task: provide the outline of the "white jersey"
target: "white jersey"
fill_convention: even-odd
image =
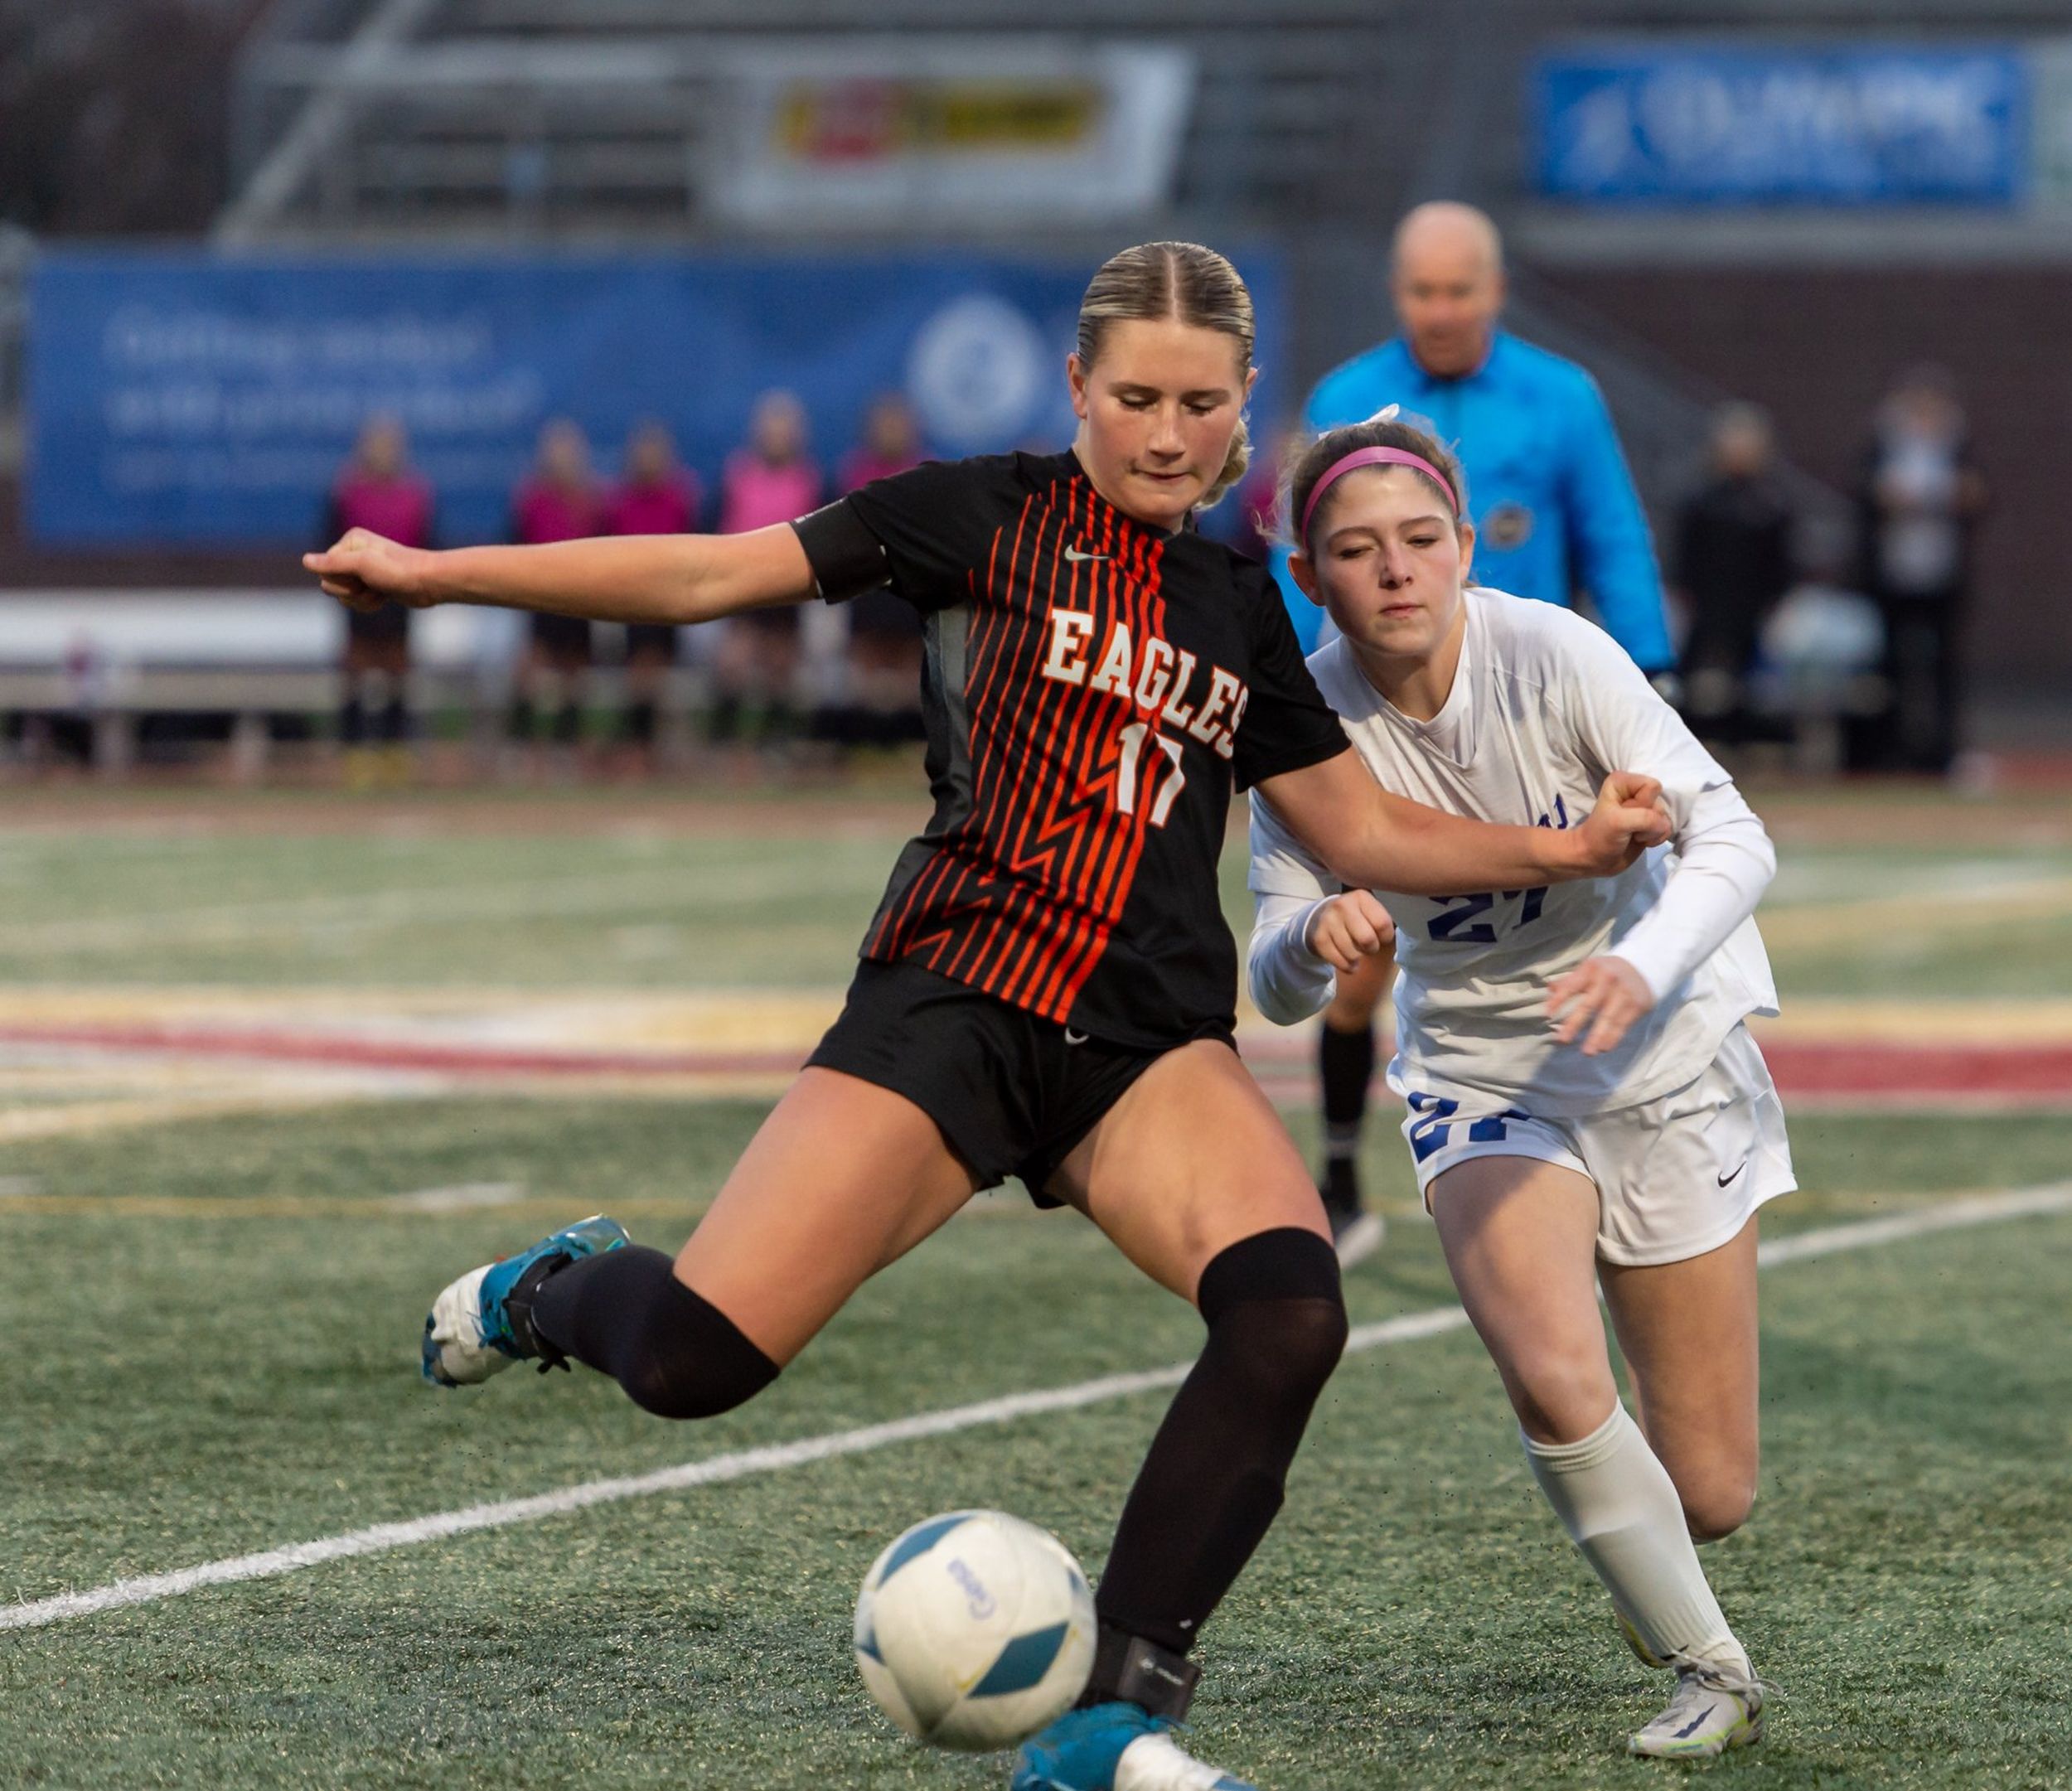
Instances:
[[[1428,723],[1405,717],[1373,689],[1342,639],[1314,654],[1309,666],[1358,751],[1386,789],[1451,813],[1493,822],[1565,828],[1582,823],[1610,772],[1629,769],[1660,780],[1676,834],[1618,876],[1526,890],[1472,892],[1437,898],[1377,890],[1397,927],[1397,1052],[1388,1077],[1399,1093],[1500,1095],[1548,1117],[1579,1116],[1650,1101],[1699,1077],[1744,1016],[1777,1010],[1768,959],[1750,913],[1774,864],[1766,836],[1722,769],[1607,634],[1586,620],[1552,605],[1471,586],[1460,666],[1444,708]],[[1310,908],[1341,887],[1254,791],[1250,883],[1261,905],[1251,957],[1254,997],[1270,1017],[1287,1023],[1322,1007],[1333,992],[1330,968],[1301,944]],[[1547,983],[1590,957],[1614,951],[1635,962],[1658,998],[1616,1048],[1596,1058],[1556,1042],[1546,1007]],[[1677,902],[1657,908],[1678,866]]]

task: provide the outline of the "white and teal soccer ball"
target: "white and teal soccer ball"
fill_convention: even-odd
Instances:
[[[1078,1563],[1058,1540],[1035,1525],[999,1512],[977,1509],[934,1517],[907,1530],[880,1555],[864,1580],[855,1616],[854,1655],[866,1686],[881,1708],[908,1735],[934,1745],[975,1752],[1012,1747],[1053,1720],[1074,1702],[1090,1675],[1097,1643],[1092,1595]]]

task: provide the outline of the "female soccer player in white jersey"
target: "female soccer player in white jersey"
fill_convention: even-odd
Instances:
[[[1534,883],[1618,872],[1665,830],[1646,777],[1610,777],[1589,822],[1566,838],[1469,823],[1387,796],[1359,763],[1313,684],[1269,575],[1185,526],[1192,511],[1241,474],[1254,324],[1249,296],[1230,263],[1201,245],[1160,242],[1115,255],[1089,284],[1068,379],[1081,429],[1071,452],[928,464],[870,484],[800,521],[729,537],[651,536],[418,554],[357,530],[305,564],[346,602],[469,603],[663,626],[888,588],[923,616],[933,820],[900,856],[842,1014],[749,1146],[680,1254],[634,1246],[612,1221],[589,1220],[450,1283],[426,1323],[423,1367],[435,1385],[468,1385],[520,1358],[582,1361],[656,1414],[688,1420],[729,1411],[764,1390],[869,1275],[919,1243],[979,1190],[1014,1174],[1043,1203],[1077,1206],[1150,1276],[1197,1305],[1208,1329],[1203,1355],[1169,1411],[1125,1508],[1096,1597],[1101,1633],[1083,1704],[1025,1745],[1013,1780],[1019,1791],[1246,1791],[1171,1739],[1199,1671],[1187,1653],[1274,1519],[1288,1465],[1345,1335],[1338,1267],[1320,1203],[1284,1130],[1232,1048],[1237,959],[1216,897],[1216,868],[1232,787],[1265,783],[1301,836],[1348,875],[1442,890],[1463,879]]]
[[[1251,990],[1264,1014],[1290,1024],[1325,1006],[1335,979],[1395,939],[1402,971],[1392,1083],[1409,1105],[1405,1134],[1455,1284],[1511,1397],[1532,1470],[1566,1530],[1606,1586],[1637,1653],[1680,1675],[1669,1708],[1629,1738],[1636,1754],[1708,1755],[1760,1739],[1763,1692],[1705,1577],[1692,1543],[1734,1531],[1750,1508],[1757,1464],[1756,1208],[1794,1187],[1779,1099],[1744,1018],[1775,1010],[1771,975],[1750,915],[1775,864],[1765,830],[1731,782],[1611,638],[1573,613],[1471,584],[1472,539],[1456,463],[1431,436],[1384,415],[1323,435],[1294,469],[1286,515],[1298,520],[1292,571],[1342,632],[1309,661],[1320,688],[1385,788],[1467,817],[1565,829],[1612,765],[1638,764],[1661,780],[1674,839],[1607,881],[1435,897],[1346,888],[1300,842],[1262,791],[1252,798]],[[1597,1308],[1600,1283],[1631,1374],[1641,1423],[1620,1402]]]

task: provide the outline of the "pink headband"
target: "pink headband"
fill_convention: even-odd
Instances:
[[[1421,472],[1438,485],[1457,509],[1458,501],[1450,481],[1430,462],[1411,451],[1390,446],[1368,446],[1354,450],[1332,464],[1317,481],[1306,503],[1301,521],[1300,538],[1306,549],[1310,523],[1319,503],[1332,485],[1348,472],[1366,466],[1400,465]]]

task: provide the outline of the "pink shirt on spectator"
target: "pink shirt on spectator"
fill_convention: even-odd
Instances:
[[[331,532],[335,535],[354,527],[365,528],[407,547],[423,547],[429,545],[433,506],[432,491],[426,481],[410,474],[380,479],[356,471],[348,471],[333,488]]]
[[[797,519],[819,506],[822,489],[821,474],[815,463],[805,457],[774,466],[745,448],[737,452],[727,460],[723,480],[719,533],[741,533]]]
[[[656,535],[693,532],[703,496],[695,478],[685,472],[658,482],[622,485],[613,492],[608,504],[609,532],[620,535]]]
[[[600,495],[592,487],[569,488],[538,480],[528,480],[519,487],[513,503],[513,530],[520,544],[538,545],[590,536],[604,532],[606,518]]]
[[[842,462],[839,475],[840,490],[844,496],[875,480],[889,477],[908,471],[920,463],[920,457],[891,457],[879,455],[866,448],[859,448],[852,451]]]

